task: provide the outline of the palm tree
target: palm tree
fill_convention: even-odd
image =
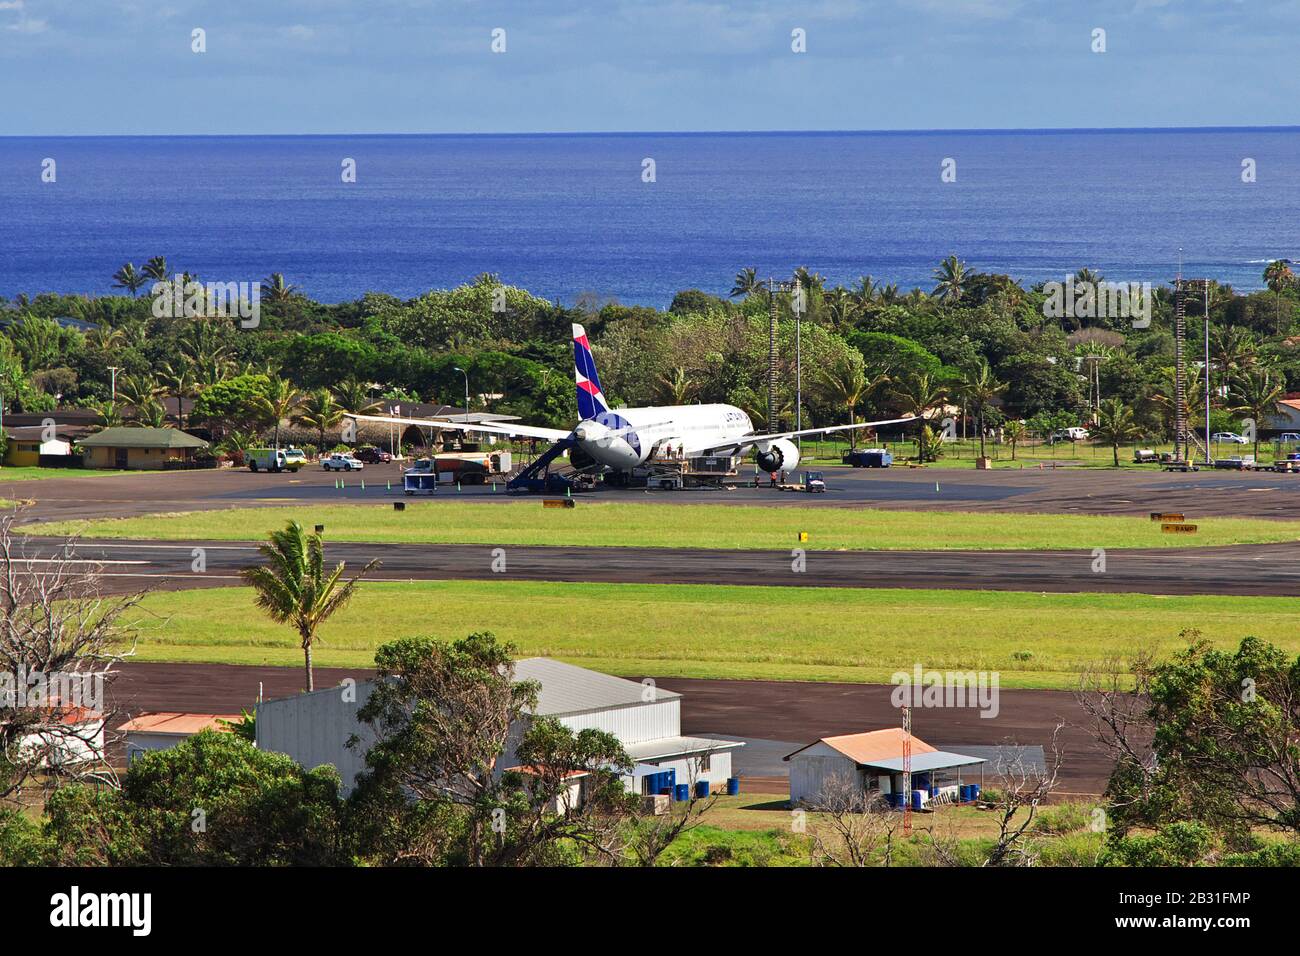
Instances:
[[[958,393],[976,415],[980,447],[980,457],[985,458],[984,416],[988,406],[1006,389],[1007,385],[996,379],[987,360],[980,358],[972,368],[964,372],[956,387]]]
[[[667,404],[674,405],[685,405],[696,390],[696,385],[690,378],[689,374],[685,368],[678,366],[658,377],[659,392]]]
[[[355,594],[358,581],[380,563],[372,559],[360,573],[345,583],[340,583],[346,566],[342,561],[330,572],[325,572],[322,540],[319,534],[308,535],[296,521],[291,521],[283,531],[271,531],[268,542],[258,548],[269,564],[243,570],[240,575],[256,592],[255,603],[278,623],[290,623],[297,631],[305,657],[306,692],[314,691],[312,651],[320,627],[328,618],[347,604]]]
[[[823,289],[825,281],[824,277],[817,273],[810,271],[807,267],[801,266],[794,271],[793,279],[803,290],[806,294],[810,295]]]
[[[949,396],[949,387],[926,372],[919,372],[904,376],[897,380],[890,394],[902,413],[922,419],[919,446],[919,454],[923,461],[930,460],[933,454],[932,441],[927,434],[926,427],[933,412],[946,404]]]
[[[333,388],[334,394],[345,411],[358,414],[367,414],[375,412],[381,408],[381,403],[373,399],[367,386],[355,378],[347,378]]]
[[[1176,368],[1169,366],[1160,369],[1155,391],[1151,393],[1150,399],[1160,410],[1166,419],[1171,433],[1176,419]],[[1198,365],[1188,364],[1185,369],[1184,393],[1186,402],[1189,422],[1202,420],[1205,400],[1204,389],[1201,379],[1202,369]]]
[[[876,284],[870,275],[859,276],[856,283],[850,290],[850,294],[860,309],[872,304],[876,299],[879,291]]]
[[[166,411],[164,405],[155,397],[151,396],[144,402],[136,406],[135,417],[138,424],[153,428],[164,428],[168,427]]]
[[[125,375],[117,379],[117,394],[129,404],[140,408],[155,398],[159,389],[156,381],[147,376]]]
[[[1112,445],[1115,467],[1119,467],[1119,444],[1136,439],[1142,435],[1142,430],[1135,420],[1131,409],[1126,406],[1118,399],[1110,399],[1100,404],[1096,421],[1091,431],[1091,437]]]
[[[114,401],[105,401],[99,403],[95,403],[91,407],[103,421],[105,428],[120,426],[124,423],[120,408]]]
[[[170,363],[162,363],[159,367],[159,380],[165,391],[177,400],[177,422],[182,431],[185,427],[184,406],[185,400],[195,398],[199,390],[193,368],[190,364],[182,362],[174,366]]]
[[[1282,293],[1295,282],[1295,277],[1287,263],[1281,260],[1270,262],[1264,271],[1263,276],[1268,288],[1275,293],[1277,331],[1281,334],[1280,303]]]
[[[1259,432],[1276,413],[1276,403],[1284,397],[1285,391],[1283,383],[1277,379],[1271,371],[1266,369],[1256,369],[1240,377],[1236,390],[1237,397],[1241,400],[1232,410],[1244,413],[1253,420],[1254,454],[1257,461],[1259,453]]]
[[[762,288],[761,281],[757,278],[756,269],[752,268],[747,268],[737,273],[729,297],[739,297],[746,296]]]
[[[161,256],[156,256],[149,259],[145,264],[142,271],[145,277],[156,282],[166,282],[170,280],[172,273],[165,257]]]
[[[257,400],[255,408],[260,418],[274,425],[274,446],[278,449],[281,424],[284,420],[294,418],[304,396],[289,380],[281,378],[273,378],[266,393]]]
[[[144,275],[137,271],[133,263],[127,262],[112,276],[114,288],[121,288],[127,290],[134,298],[143,286],[147,284],[147,279]]]
[[[309,393],[296,417],[297,422],[318,430],[318,450],[323,451],[325,446],[325,432],[342,422],[346,410],[338,405],[332,393],[327,388],[320,388]]]
[[[856,407],[872,392],[888,380],[883,374],[874,379],[869,379],[865,372],[860,356],[854,354],[840,360],[822,371],[818,385],[824,399],[830,404],[846,410],[849,424],[854,424]],[[856,447],[855,429],[849,431],[851,451]]]
[[[1027,433],[1026,425],[1021,421],[1012,419],[1006,422],[1003,428],[1003,434],[1010,447],[1012,461],[1016,460],[1018,443],[1024,439]]]
[[[263,280],[261,287],[261,296],[273,303],[282,305],[291,302],[298,294],[297,287],[286,283],[282,273],[273,273]]]
[[[94,351],[104,354],[113,352],[124,344],[124,336],[120,329],[114,328],[108,328],[101,326],[87,333],[85,341],[87,347]]]
[[[1232,325],[1214,330],[1212,338],[1212,359],[1221,373],[1225,384],[1230,384],[1240,375],[1255,365],[1258,359],[1259,342],[1247,327]]]
[[[942,261],[939,268],[935,270],[934,275],[937,284],[933,294],[942,301],[954,303],[960,300],[970,276],[964,263],[959,260],[955,255],[951,255]]]

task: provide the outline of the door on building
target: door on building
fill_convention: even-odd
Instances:
[[[119,469],[127,469],[128,465],[128,448],[117,448],[115,456],[115,467]]]

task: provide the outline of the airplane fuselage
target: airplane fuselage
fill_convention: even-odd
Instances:
[[[598,413],[580,423],[574,430],[573,442],[580,455],[612,469],[626,471],[642,464],[653,455],[671,454],[677,457],[687,457],[754,433],[752,423],[744,412],[732,405],[710,404],[706,405],[658,406],[618,409]]]

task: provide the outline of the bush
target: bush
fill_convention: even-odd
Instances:
[[[1054,835],[1062,835],[1079,832],[1089,828],[1092,821],[1092,808],[1083,804],[1073,803],[1066,803],[1042,808],[1033,825],[1038,832]]]
[[[1216,840],[1211,830],[1203,824],[1192,822],[1177,822],[1164,827],[1153,835],[1132,835],[1113,839],[1108,842],[1099,861],[1102,866],[1160,867],[1181,867],[1203,865],[1215,850]]]

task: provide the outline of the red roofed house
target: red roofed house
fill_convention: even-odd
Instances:
[[[170,749],[189,737],[206,729],[227,733],[230,729],[224,722],[239,722],[243,718],[236,714],[207,714],[160,712],[142,714],[120,726],[118,730],[126,733],[126,753],[128,766],[143,753],[151,751]]]
[[[791,804],[816,804],[821,801],[828,785],[838,778],[849,782],[864,795],[878,794],[892,805],[898,805],[903,793],[904,738],[902,728],[895,728],[822,738],[784,757],[791,764],[790,775]],[[961,767],[983,765],[984,759],[939,750],[912,734],[911,739],[912,790],[922,792],[922,805],[932,796],[945,795],[956,786],[960,793]],[[944,772],[956,770],[956,783],[949,782]]]

